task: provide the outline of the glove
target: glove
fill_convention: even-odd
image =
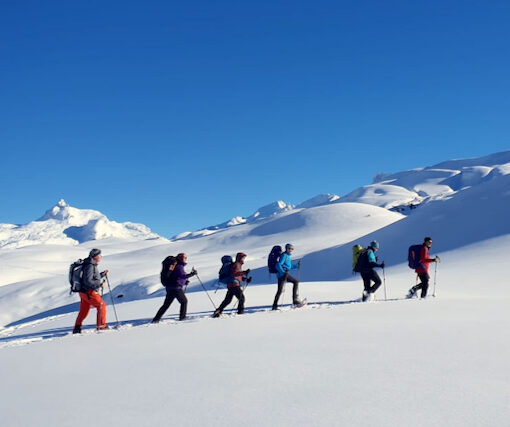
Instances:
[[[441,261],[440,260],[440,259],[438,255],[436,255],[435,260],[436,263]]]
[[[247,282],[248,284],[252,281],[252,277],[248,277],[246,280],[246,284]]]
[[[193,266],[191,273],[192,277],[193,276],[197,275],[197,271]]]
[[[189,285],[190,281],[188,280],[186,280],[185,284],[186,286]]]
[[[385,262],[383,261],[380,265],[380,267],[384,269],[385,267]]]
[[[250,273],[251,269],[247,269],[245,272],[246,276],[247,275]]]

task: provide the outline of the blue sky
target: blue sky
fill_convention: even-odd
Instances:
[[[232,1],[145,2],[123,1],[30,1],[2,2],[0,17],[0,135],[2,159],[0,173],[0,223],[25,223],[37,218],[62,197],[75,207],[101,210],[112,220],[142,222],[164,236],[216,224],[237,215],[248,216],[259,207],[279,199],[295,204],[321,193],[345,194],[369,182],[377,172],[396,172],[456,158],[475,157],[510,149],[510,4],[505,1],[260,1],[254,2]]]

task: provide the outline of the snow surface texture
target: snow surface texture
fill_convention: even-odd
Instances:
[[[88,426],[92,417],[103,425],[128,426],[167,424],[187,426],[355,426],[505,426],[510,416],[510,342],[505,331],[510,327],[508,283],[503,275],[510,239],[510,151],[477,159],[451,161],[423,170],[421,183],[415,170],[382,178],[387,203],[393,207],[391,186],[421,191],[424,202],[405,216],[373,204],[327,203],[312,207],[299,207],[194,239],[170,241],[118,236],[76,244],[65,240],[58,244],[44,243],[0,249],[0,361],[3,367],[1,403],[2,425],[10,426],[61,426]],[[221,319],[210,319],[213,306],[195,277],[188,289],[189,321],[177,322],[178,305],[175,301],[159,325],[148,324],[163,301],[164,290],[159,283],[160,262],[166,255],[187,252],[190,260],[187,270],[195,265],[216,306],[223,300],[225,290],[214,291],[220,257],[240,251],[248,252],[247,267],[252,269],[253,281],[246,290],[247,313],[239,317],[227,309]],[[97,245],[105,255],[100,267],[110,269],[113,295],[105,294],[110,325],[117,323],[110,303],[113,296],[121,325],[119,331],[94,332],[95,311],[90,313],[82,336],[70,335],[77,312],[79,298],[67,295],[67,267]],[[290,307],[290,285],[282,298],[282,311],[270,312],[275,290],[275,278],[268,275],[265,263],[271,246],[289,241],[295,245],[295,259],[302,259],[300,295],[308,298],[308,306],[297,310]],[[382,244],[378,255],[387,265],[375,303],[359,303],[362,289],[360,277],[351,275],[351,246],[358,242],[365,246],[374,238]],[[431,286],[427,300],[403,299],[416,277],[406,264],[407,246],[421,242],[425,234],[433,237],[432,255],[439,254],[443,262],[431,266]],[[434,171],[470,171],[470,175],[452,180],[459,175]],[[43,218],[39,221],[62,221],[66,218]],[[395,189],[395,200],[401,197],[401,189]],[[444,192],[445,179],[450,190]]]

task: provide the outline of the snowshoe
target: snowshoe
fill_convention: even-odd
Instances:
[[[306,305],[307,304],[307,300],[306,298],[300,301],[298,300],[296,300],[293,304],[295,308],[300,308]]]

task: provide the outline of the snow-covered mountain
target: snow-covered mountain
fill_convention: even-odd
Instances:
[[[60,200],[55,206],[50,209],[39,219],[23,225],[0,224],[0,248],[17,248],[26,246],[43,244],[76,245],[89,241],[111,238],[131,240],[162,239],[162,237],[154,233],[146,225],[128,222],[120,223],[110,220],[103,214],[97,210],[79,209],[69,206],[64,200]]]
[[[335,194],[320,194],[297,205],[288,204],[282,201],[274,202],[263,207],[247,218],[237,216],[228,221],[193,232],[187,232],[174,236],[174,239],[196,238],[214,233],[230,227],[262,220],[295,209],[310,208],[335,203],[361,203],[373,205],[392,210],[405,214],[411,214],[420,204],[448,197],[457,191],[469,187],[473,187],[509,173],[510,167],[510,150],[478,158],[446,161],[433,166],[425,167],[391,174],[379,173],[374,177],[372,184],[360,187],[341,197]]]
[[[376,174],[372,184],[361,187],[342,197],[340,202],[355,202],[371,204],[389,209],[394,209],[398,211],[408,213],[419,204],[447,197],[458,191],[468,187],[474,187],[507,174],[510,170],[510,151],[506,151],[479,158],[455,160],[440,163],[436,165],[392,174]]]

